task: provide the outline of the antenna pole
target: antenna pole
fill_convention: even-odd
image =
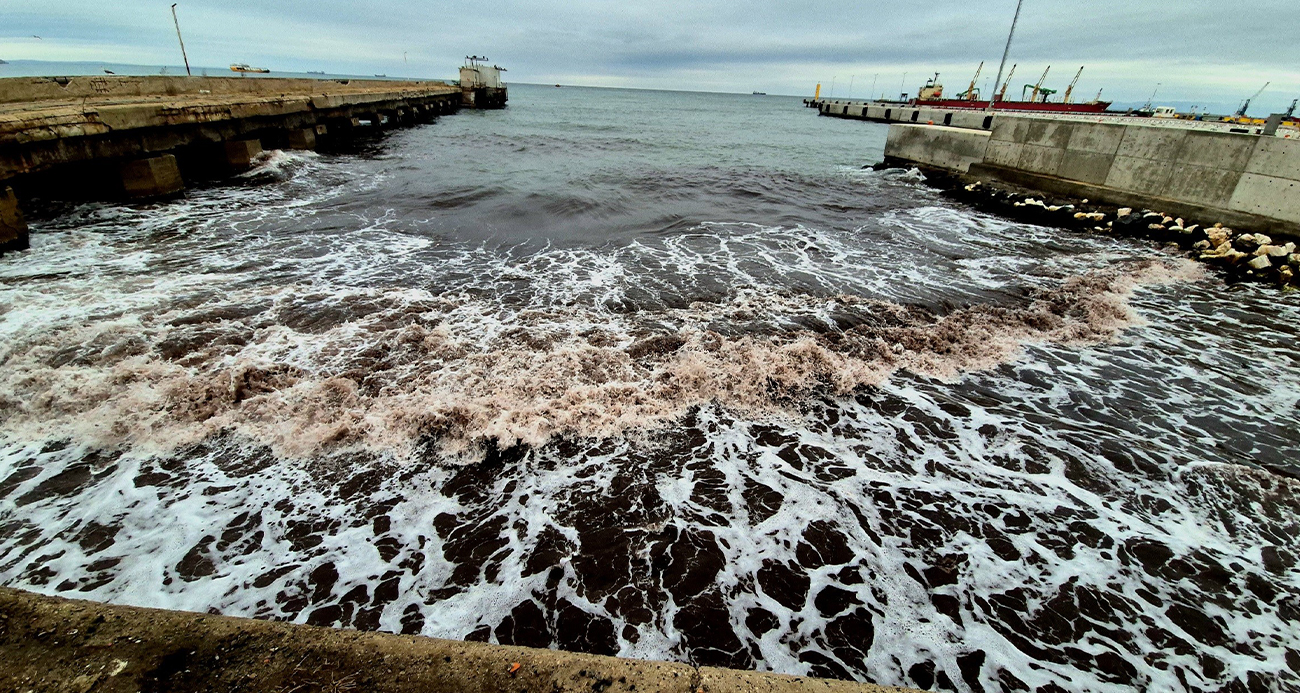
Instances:
[[[178,38],[182,52],[183,58],[188,76],[192,76],[192,73],[189,64],[180,30],[176,12],[177,3],[172,3],[171,9]]]
[[[1011,44],[1021,11],[1023,0],[1017,0],[1017,4],[1015,13],[999,68],[997,77],[995,81],[995,85],[1001,83],[1006,61],[1008,57]],[[986,110],[993,111],[995,98],[991,97]]]

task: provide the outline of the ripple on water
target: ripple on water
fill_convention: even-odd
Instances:
[[[595,247],[541,241],[468,243],[435,233],[403,213],[353,208],[343,201],[362,187],[320,156],[269,157],[262,187],[228,186],[155,208],[79,207],[32,236],[37,252],[1,266],[0,583],[91,599],[315,623],[961,690],[1226,690],[1297,686],[1300,608],[1295,466],[1300,370],[1293,347],[1300,308],[1264,287],[1226,288],[1138,246],[1004,223],[917,197],[850,229],[708,223]],[[844,173],[882,196],[906,181]]]

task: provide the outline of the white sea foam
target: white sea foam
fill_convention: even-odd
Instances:
[[[137,209],[90,204],[36,230],[33,253],[0,261],[0,432],[0,583],[106,601],[724,664],[918,686],[940,673],[968,691],[963,662],[984,690],[1055,685],[1070,690],[1175,690],[1286,675],[1300,595],[1294,482],[1258,468],[1294,465],[1300,380],[1292,354],[1300,308],[1258,286],[1226,289],[1182,263],[1115,241],[1005,223],[946,207],[930,194],[850,230],[717,223],[595,247],[552,242],[460,242],[394,210],[350,207],[346,200],[373,190],[312,156],[292,155],[274,185],[197,191],[185,200]],[[478,454],[472,466],[442,452],[460,444]],[[909,183],[861,173],[864,185]]]

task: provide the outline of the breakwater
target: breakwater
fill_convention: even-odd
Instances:
[[[957,177],[938,176],[934,182],[963,196],[988,195],[979,202],[1023,218],[1025,211],[1044,219],[1107,233],[1126,232],[1173,243],[1238,275],[1289,284],[1300,274],[1300,258],[1288,243],[1300,230],[1300,142],[1284,138],[1128,123],[1099,123],[1068,119],[997,115],[988,129],[891,123],[885,151],[885,165],[922,165]]]
[[[219,690],[292,691],[302,693],[362,690],[378,693],[438,693],[638,691],[733,693],[761,691],[767,693],[906,693],[905,689],[827,680],[527,648],[321,628],[182,612],[115,606],[45,596],[0,587],[0,688],[16,691],[208,691]]]
[[[311,149],[375,129],[425,121],[460,108],[464,97],[460,87],[438,82],[409,82],[211,77],[164,77],[84,76],[0,79],[0,252],[28,247],[28,233],[19,204],[29,194],[47,197],[150,199],[178,194],[189,181],[224,177],[247,170],[263,149]]]

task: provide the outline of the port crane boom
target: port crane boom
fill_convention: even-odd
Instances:
[[[1012,68],[1007,75],[1006,81],[1002,83],[1000,90],[997,97],[997,101],[1004,101],[1007,89],[1016,69],[1017,64],[1013,64]]]
[[[1262,94],[1272,82],[1266,82],[1264,86],[1262,87],[1250,97],[1245,100],[1235,115],[1237,117],[1244,117],[1252,101]]]
[[[958,97],[969,101],[973,101],[977,99],[978,93],[976,90],[976,84],[982,71],[984,64],[982,60],[966,92],[958,95]]]
[[[1064,103],[1070,103],[1072,93],[1079,79],[1085,66],[1081,66],[1070,84],[1066,89],[1063,100]]]
[[[1022,100],[1024,96],[1024,91],[1032,86],[1032,93],[1029,99],[1030,102],[1036,102],[1040,93],[1044,92],[1042,85],[1045,80],[1047,75],[1050,70],[1050,64],[1045,70],[1038,82],[1034,85],[1030,85],[1026,84],[1022,90]]]

